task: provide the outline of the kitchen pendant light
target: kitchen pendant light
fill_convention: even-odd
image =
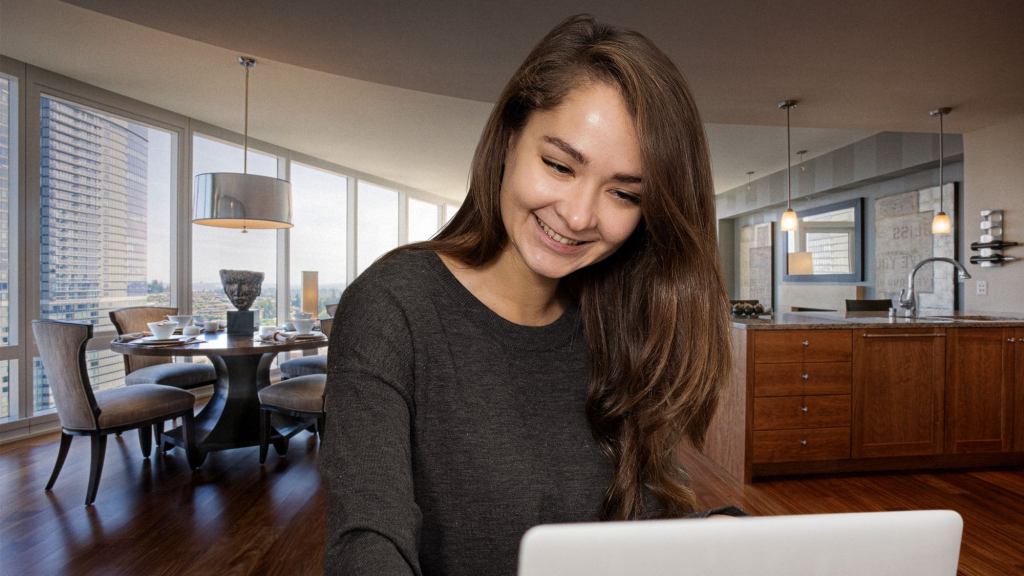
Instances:
[[[201,225],[228,228],[240,228],[244,234],[250,229],[265,229],[292,228],[292,210],[291,183],[285,180],[247,173],[249,77],[251,69],[255,66],[255,59],[241,55],[238,62],[245,68],[245,103],[243,141],[243,173],[216,172],[196,175],[192,222]]]
[[[751,182],[752,175],[756,172],[754,171],[747,171],[746,174],[748,177],[748,182],[746,188],[747,191],[750,191],[752,189]]]
[[[950,107],[943,107],[929,112],[930,116],[938,116],[940,124],[939,153],[939,187],[940,195],[939,212],[934,216],[931,227],[932,234],[952,234],[952,222],[950,217],[944,212],[943,174],[944,152],[943,144],[944,136],[944,132],[943,117],[952,111]]]
[[[798,221],[797,213],[792,209],[791,204],[792,181],[791,176],[791,138],[790,115],[790,109],[796,106],[797,100],[785,100],[778,103],[778,108],[786,110],[787,146],[787,208],[780,218],[780,228],[784,231],[791,231],[796,229]]]

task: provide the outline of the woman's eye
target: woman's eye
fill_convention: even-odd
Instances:
[[[628,202],[634,205],[639,205],[641,201],[639,196],[620,190],[613,190],[613,194],[618,198],[623,201]]]
[[[572,174],[572,170],[568,167],[564,165],[554,161],[547,158],[542,158],[543,162],[550,168],[554,171],[560,174]]]

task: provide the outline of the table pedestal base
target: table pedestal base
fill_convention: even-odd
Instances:
[[[258,390],[270,385],[270,366],[277,353],[266,353],[261,355],[237,356],[208,356],[216,369],[217,379],[212,397],[195,418],[195,440],[199,460],[196,466],[202,463],[209,452],[248,446],[259,445],[259,412]],[[184,447],[182,431],[179,426],[165,434],[166,441]],[[283,440],[275,431],[271,434],[276,451],[283,454],[287,449],[287,439]]]

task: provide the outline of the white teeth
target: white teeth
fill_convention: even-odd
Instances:
[[[560,235],[545,224],[540,218],[535,216],[539,224],[548,236],[554,240],[565,245],[574,246],[584,243],[582,242],[569,239]]]

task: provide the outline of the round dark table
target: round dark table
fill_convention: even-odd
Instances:
[[[217,377],[213,395],[195,418],[195,439],[198,457],[193,466],[198,467],[209,452],[248,446],[258,445],[259,419],[258,390],[270,385],[270,366],[277,353],[297,350],[316,349],[327,345],[327,338],[265,343],[255,336],[228,336],[223,330],[214,334],[202,334],[199,341],[183,345],[161,346],[134,345],[129,342],[111,342],[110,349],[117,353],[153,356],[207,356],[214,366]],[[165,439],[184,448],[182,429],[180,427],[165,433]],[[280,453],[285,449],[278,434],[271,434],[276,448]]]

